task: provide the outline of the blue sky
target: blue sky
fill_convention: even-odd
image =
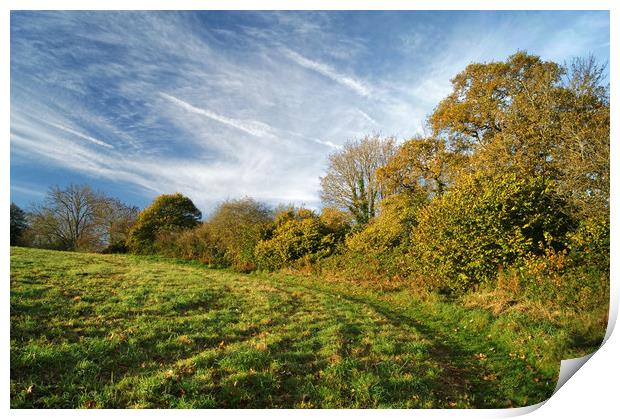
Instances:
[[[143,208],[159,193],[186,193],[206,214],[222,199],[251,196],[271,204],[294,203],[319,207],[319,179],[326,167],[327,156],[346,141],[374,132],[406,139],[423,130],[424,119],[450,90],[450,79],[471,62],[502,60],[520,49],[560,63],[577,56],[592,54],[601,62],[609,61],[609,12],[445,12],[422,11],[400,12],[11,12],[11,200],[24,207],[41,200],[49,186],[84,183]]]

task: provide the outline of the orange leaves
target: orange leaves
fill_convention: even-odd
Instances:
[[[192,339],[190,338],[186,335],[182,335],[177,338],[177,340],[180,342],[186,345],[192,345],[193,343]]]

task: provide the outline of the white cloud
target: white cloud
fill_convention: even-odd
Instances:
[[[85,139],[93,143],[104,147],[113,149],[113,146],[103,141],[87,135],[81,133],[65,126],[47,121],[42,121],[44,122],[56,128],[57,128],[81,138]]]
[[[371,94],[371,88],[362,82],[351,77],[338,72],[329,65],[316,61],[311,60],[301,55],[294,51],[285,48],[283,51],[288,57],[301,66],[314,71],[348,88],[365,97],[369,97]]]
[[[240,130],[254,136],[261,137],[273,137],[272,128],[267,124],[257,121],[250,120],[246,121],[230,118],[220,115],[208,110],[196,107],[180,99],[165,93],[160,93],[161,96],[178,105],[186,110],[206,117],[221,123]]]

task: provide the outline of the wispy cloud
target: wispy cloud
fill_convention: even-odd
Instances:
[[[35,188],[31,187],[22,186],[12,183],[10,186],[11,191],[14,191],[31,197],[42,198],[46,195],[45,194],[40,188],[34,187]]]
[[[314,71],[354,91],[360,95],[368,98],[371,94],[371,88],[360,81],[337,71],[329,65],[316,61],[311,60],[289,49],[284,49],[283,51],[288,57],[301,66]]]
[[[100,146],[112,149],[114,148],[114,146],[103,141],[95,138],[91,136],[83,134],[79,132],[65,126],[47,121],[42,121],[49,125],[74,135],[81,138],[89,141]]]
[[[206,117],[221,123],[258,137],[273,137],[272,130],[269,125],[258,121],[246,121],[229,118],[208,110],[196,107],[180,99],[165,93],[160,93],[161,96],[174,103],[186,110]]]

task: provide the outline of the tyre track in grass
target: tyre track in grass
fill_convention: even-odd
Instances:
[[[452,407],[456,400],[466,397],[471,399],[471,407],[510,407],[524,402],[530,404],[537,403],[549,397],[553,388],[545,387],[545,383],[541,381],[538,389],[522,395],[516,401],[505,386],[501,385],[501,378],[507,371],[522,370],[527,373],[528,378],[538,372],[535,367],[521,360],[512,360],[507,352],[499,351],[489,352],[490,347],[497,348],[490,342],[486,344],[485,336],[472,334],[475,350],[468,349],[457,339],[431,324],[434,316],[415,305],[402,309],[391,307],[389,303],[370,295],[362,297],[344,292],[326,291],[323,287],[313,288],[300,284],[299,286],[311,291],[368,308],[382,317],[395,328],[419,332],[429,343],[429,356],[443,368],[434,386],[434,390],[441,400],[445,400],[447,407]],[[419,319],[430,320],[425,322]],[[500,368],[494,370],[499,364]]]

